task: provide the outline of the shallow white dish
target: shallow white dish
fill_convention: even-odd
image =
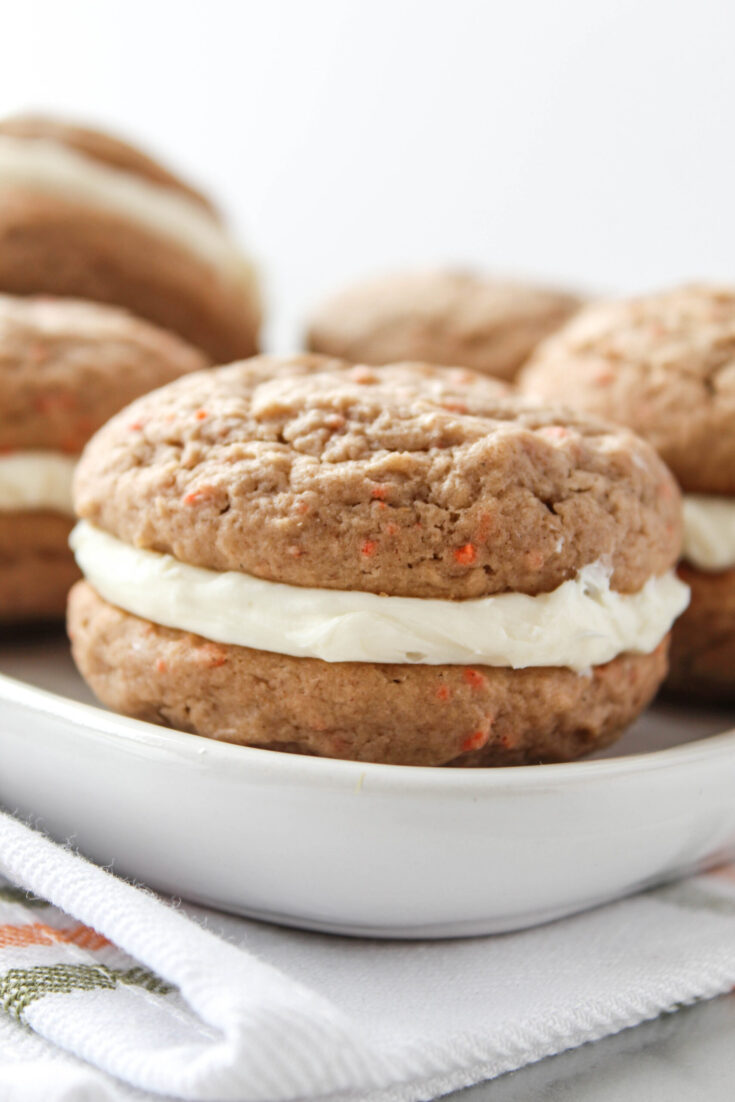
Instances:
[[[31,817],[54,837],[69,840],[96,861],[172,895],[287,924],[348,934],[409,937],[455,936],[510,930],[574,912],[735,854],[735,724],[735,716],[669,707],[652,710],[605,756],[580,763],[492,770],[438,770],[332,761],[231,746],[120,717],[95,706],[72,665],[63,639],[35,635],[0,650],[0,691],[0,801],[8,809]]]

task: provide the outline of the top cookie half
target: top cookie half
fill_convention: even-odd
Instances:
[[[435,364],[460,365],[504,379],[511,379],[539,341],[560,326],[579,307],[579,298],[561,291],[518,282],[500,280],[460,271],[432,270],[380,277],[358,284],[327,300],[313,315],[308,325],[307,345],[312,351],[342,357],[353,362],[383,364],[405,360],[421,360]]]
[[[519,379],[523,391],[541,398],[566,401],[580,410],[626,424],[649,440],[671,468],[686,492],[735,494],[735,289],[694,286],[634,299],[591,304],[539,347]]]
[[[25,117],[0,121],[0,292],[63,295],[123,306],[139,316],[180,334],[219,363],[252,354],[257,348],[261,309],[254,266],[243,256],[211,205],[193,188],[143,152],[107,134],[47,118]]]
[[[552,590],[590,563],[604,561],[612,570],[612,586],[623,592],[638,591],[649,577],[668,571],[680,552],[680,498],[671,475],[649,445],[627,431],[506,395],[503,387],[479,375],[421,366],[352,369],[318,357],[264,358],[186,377],[138,400],[106,425],[86,447],[76,474],[77,514],[134,546],[170,553],[180,561],[220,571],[233,570],[295,585],[423,597],[466,598],[514,590],[532,594]]]

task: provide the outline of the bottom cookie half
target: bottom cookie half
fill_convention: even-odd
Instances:
[[[735,569],[714,573],[708,573],[682,563],[677,572],[691,589],[691,601],[688,608],[676,623],[672,632],[670,673],[666,683],[667,690],[681,695],[693,695],[717,701],[735,700]]]
[[[49,511],[20,511],[16,512],[0,512],[0,624],[28,622],[63,618],[69,589],[79,577],[79,572],[67,542],[74,521],[64,515]]]
[[[509,669],[483,666],[417,666],[359,663],[332,663],[213,643],[197,636],[159,626],[122,611],[102,600],[85,581],[73,587],[69,604],[69,629],[74,657],[80,671],[101,702],[124,714],[224,741],[275,750],[353,760],[414,765],[496,766],[571,760],[611,743],[649,702],[667,671],[667,639],[650,656],[623,655],[583,676],[562,668]]]

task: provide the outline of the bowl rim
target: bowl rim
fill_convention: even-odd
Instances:
[[[217,770],[224,767],[230,778],[257,773],[290,781],[336,783],[341,787],[368,784],[371,790],[481,795],[501,789],[505,791],[587,784],[593,779],[613,778],[645,772],[675,769],[715,756],[731,755],[735,747],[735,726],[717,734],[672,747],[609,758],[533,765],[457,769],[364,762],[296,754],[228,743],[114,713],[98,705],[81,702],[5,674],[0,674],[0,704],[8,703],[50,718],[66,720],[79,730],[118,745],[167,753],[200,769]]]

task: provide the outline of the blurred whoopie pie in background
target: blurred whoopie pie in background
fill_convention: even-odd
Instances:
[[[0,624],[62,617],[68,589],[78,575],[67,540],[72,526],[72,475],[78,455],[86,441],[110,416],[140,394],[208,364],[204,354],[173,335],[116,308],[65,298],[0,296]]]
[[[735,699],[735,288],[695,285],[632,299],[591,304],[539,347],[519,379],[525,393],[562,401],[579,410],[626,424],[651,442],[674,473],[684,493],[684,544],[680,575],[692,589],[691,605],[673,629],[669,689],[713,699]]]
[[[580,305],[579,297],[565,292],[528,283],[502,280],[470,272],[438,269],[402,273],[375,278],[348,288],[321,304],[308,321],[307,345],[312,351],[344,358],[354,363],[383,364],[405,360],[421,360],[436,364],[463,366],[504,379],[512,379],[538,342],[561,325]]]
[[[0,292],[70,296],[123,306],[139,316],[176,332],[220,363],[256,353],[261,311],[256,275],[252,263],[242,254],[209,201],[143,152],[106,133],[41,116],[23,116],[0,121]]]

